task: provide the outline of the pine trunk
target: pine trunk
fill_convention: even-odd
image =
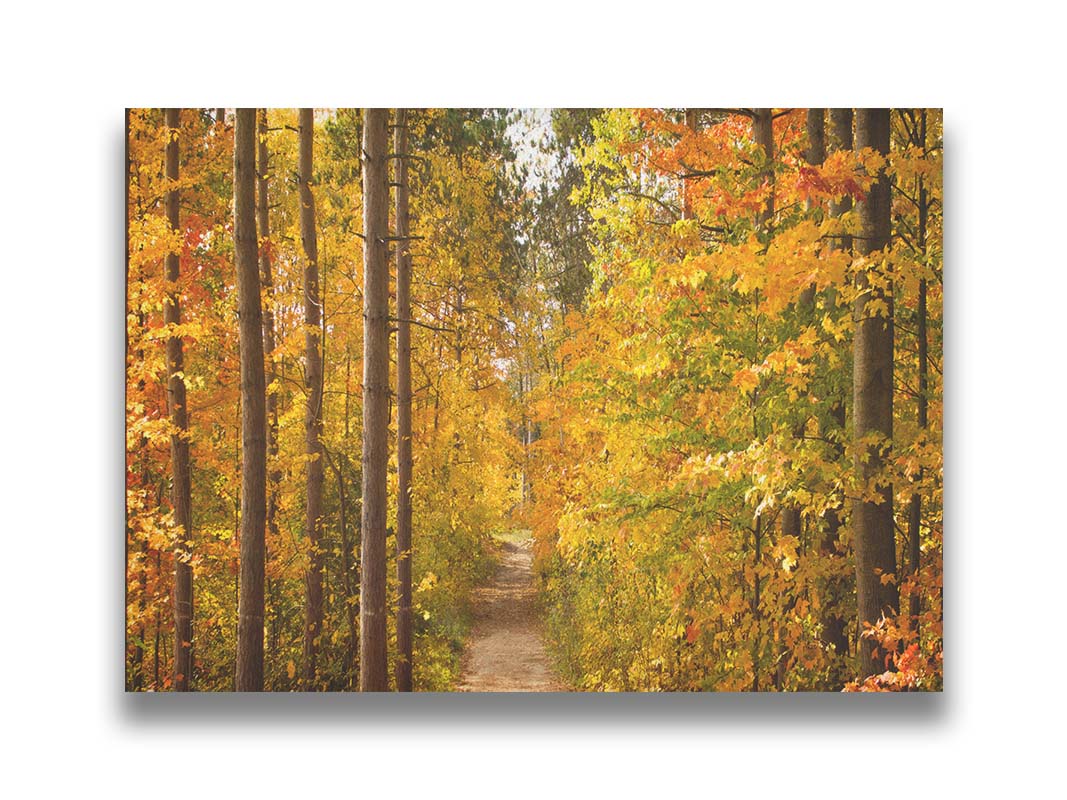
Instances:
[[[168,337],[166,346],[168,379],[167,384],[168,410],[173,430],[171,436],[172,485],[171,494],[176,535],[174,550],[175,571],[174,580],[174,608],[175,638],[172,686],[175,691],[189,691],[192,678],[193,603],[192,542],[191,481],[188,414],[184,376],[183,338],[177,335]],[[164,322],[168,325],[181,325],[180,252],[172,252],[166,256],[166,275],[169,291],[164,310]],[[166,112],[166,124],[170,133],[166,149],[166,172],[168,180],[177,181],[179,177],[179,145],[180,109],[170,107]],[[171,228],[181,234],[179,211],[179,192],[173,187],[167,194],[165,203],[168,222]]]
[[[397,344],[397,444],[398,478],[396,545],[397,551],[398,606],[397,613],[397,660],[395,674],[398,692],[412,691],[412,658],[413,640],[411,604],[412,600],[412,508],[411,503],[412,455],[411,405],[412,401],[411,373],[410,304],[411,260],[408,246],[409,222],[408,171],[406,157],[408,142],[406,109],[397,109],[394,136],[394,149],[396,156],[396,234],[398,238],[396,250]]]
[[[263,691],[264,598],[266,488],[266,430],[263,325],[257,253],[255,193],[256,110],[252,108],[236,109],[234,156],[234,231],[238,300],[241,389],[241,439],[240,556],[236,691]]]
[[[388,291],[389,273],[387,259],[388,213],[387,139],[388,109],[365,109],[363,139],[364,293],[364,381],[362,479],[362,576],[360,588],[360,691],[388,691],[388,675],[386,627],[386,524],[389,403],[388,326]]]
[[[317,661],[323,617],[323,587],[324,552],[322,544],[322,493],[323,489],[322,412],[322,391],[323,371],[320,351],[321,307],[319,292],[318,255],[314,197],[312,192],[314,119],[313,108],[301,108],[299,114],[299,156],[300,226],[305,258],[303,279],[305,320],[305,386],[306,392],[305,425],[306,481],[305,534],[309,547],[310,561],[306,575],[303,688],[307,691],[316,688]]]
[[[856,247],[859,254],[873,258],[856,274],[856,284],[860,293],[855,302],[855,326],[853,380],[854,406],[854,432],[857,448],[856,467],[861,486],[871,486],[879,499],[861,499],[853,504],[853,527],[859,620],[860,628],[898,610],[898,600],[892,487],[880,476],[891,454],[893,403],[893,314],[890,276],[879,263],[879,253],[890,244],[890,182],[882,170],[864,200],[858,203],[861,232]],[[890,134],[889,109],[858,109],[856,116],[856,149],[868,147],[888,156]],[[860,639],[860,679],[886,670],[886,653],[877,652],[873,641],[865,637]]]

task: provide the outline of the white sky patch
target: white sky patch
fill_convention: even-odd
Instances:
[[[517,118],[508,125],[507,135],[513,144],[517,153],[516,166],[526,170],[524,188],[529,191],[538,191],[543,184],[555,181],[556,168],[547,149],[554,136],[551,121],[551,109],[516,109]]]

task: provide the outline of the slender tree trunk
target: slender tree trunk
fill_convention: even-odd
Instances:
[[[271,390],[277,378],[275,362],[275,328],[272,267],[273,244],[271,238],[269,211],[269,155],[266,142],[267,136],[267,109],[258,109],[257,140],[257,216],[259,240],[259,260],[264,299],[263,314],[263,328],[266,374],[265,378],[268,389],[266,400],[268,477],[266,514],[266,530],[273,541],[277,536],[277,496],[282,473],[277,467],[278,451],[278,399],[276,391]]]
[[[683,177],[682,191],[683,199],[682,219],[691,219],[694,215],[691,192],[690,179]],[[686,127],[695,134],[699,131],[699,109],[691,108],[686,108],[684,114]]]
[[[312,191],[314,119],[313,108],[302,108],[299,112],[299,152],[300,224],[305,260],[303,277],[305,321],[305,385],[306,391],[305,424],[306,482],[305,533],[309,547],[310,561],[306,576],[304,640],[303,645],[303,689],[312,691],[316,686],[317,661],[323,617],[323,583],[324,553],[322,542],[323,453],[321,440],[323,431],[322,412],[322,382],[323,370],[320,352],[321,320],[321,304],[319,292],[318,253],[314,198]]]
[[[263,691],[264,596],[266,489],[266,429],[263,330],[255,216],[255,168],[256,110],[252,108],[236,109],[234,157],[234,230],[239,318],[242,427],[240,558],[236,691]]]
[[[279,488],[282,474],[278,466],[278,433],[279,427],[277,381],[273,276],[273,243],[271,239],[269,207],[269,178],[270,160],[267,144],[268,122],[266,109],[257,109],[257,190],[256,201],[259,242],[259,258],[263,299],[263,327],[267,394],[266,398],[267,434],[267,479],[265,564],[269,559],[269,545],[278,540],[277,505]],[[268,653],[277,653],[276,585],[268,579],[266,583],[266,597],[270,600],[269,605],[265,602],[265,615],[270,617],[268,623]]]
[[[411,260],[408,244],[409,226],[408,170],[405,156],[408,146],[407,109],[397,109],[394,133],[394,149],[396,156],[396,234],[398,238],[396,250],[397,342],[397,447],[398,471],[397,522],[396,537],[398,593],[397,624],[397,661],[395,671],[397,690],[404,692],[412,691],[412,672],[413,640],[411,604],[412,600],[412,516],[411,493],[412,472],[411,377],[411,304],[410,300]]]
[[[832,108],[830,112],[830,134],[829,148],[830,152],[853,149],[853,132],[854,116],[852,108]],[[839,217],[852,209],[852,198],[847,195],[830,203],[830,216]],[[841,244],[835,245],[845,250],[851,250],[853,242],[851,235],[845,235],[835,240]]]
[[[810,165],[817,166],[822,164],[826,155],[825,124],[825,109],[807,109],[806,120],[806,130],[808,142],[805,159]],[[802,532],[802,515],[800,507],[795,503],[791,502],[782,507],[781,530],[783,536],[792,536],[800,543]],[[814,310],[815,284],[813,283],[802,292],[798,300],[797,310],[802,325],[811,325]],[[776,687],[780,691],[784,686],[790,660],[789,648],[780,643],[777,658]],[[796,439],[803,439],[807,420],[801,420],[795,425],[793,433]],[[788,603],[787,611],[791,611],[795,604],[795,599]]]
[[[826,586],[827,600],[822,618],[822,642],[841,657],[848,656],[849,648],[847,620],[834,610],[834,606],[843,599],[845,588],[839,579],[829,579]],[[847,108],[835,108],[830,110],[830,135],[829,149],[834,152],[841,150],[851,150],[853,146],[853,111]],[[827,559],[840,558],[838,547],[841,517],[837,509],[828,509],[823,516],[825,532],[820,541],[820,554]],[[840,433],[844,431],[846,419],[844,398],[836,397],[831,400],[830,415]],[[851,197],[845,197],[838,201],[831,202],[829,211],[832,217],[839,217],[852,208]],[[850,250],[852,246],[851,236],[831,241],[831,247]],[[834,446],[836,458],[844,458],[844,447],[840,443]]]
[[[174,597],[175,642],[172,686],[175,691],[190,690],[192,676],[193,604],[192,543],[191,483],[188,413],[184,377],[183,341],[181,335],[172,335],[167,339],[168,407],[171,424],[172,499],[176,536],[174,550],[175,564]],[[164,310],[164,322],[168,325],[181,325],[180,252],[172,252],[166,256],[166,274],[169,290]],[[166,172],[169,180],[177,181],[179,177],[179,145],[180,109],[170,107],[166,112],[166,124],[170,133],[166,150]],[[179,192],[173,187],[166,195],[166,212],[169,226],[181,235],[179,212]]]
[[[386,470],[388,457],[389,389],[388,343],[388,291],[389,273],[387,261],[388,211],[387,136],[388,109],[365,109],[363,138],[364,290],[364,380],[362,478],[362,576],[360,588],[360,691],[387,691],[389,687],[386,632]]]
[[[754,140],[763,152],[765,166],[762,171],[763,179],[771,188],[763,208],[756,217],[757,234],[762,238],[771,236],[771,224],[774,213],[774,195],[773,191],[775,150],[774,145],[772,108],[758,108],[753,111],[752,135]],[[760,661],[762,657],[761,628],[762,612],[760,606],[761,582],[759,571],[762,566],[762,540],[763,528],[761,515],[757,514],[754,533],[754,561],[755,575],[753,596],[751,606],[756,628],[756,633],[752,641],[753,663],[753,678],[751,690],[757,693],[760,689]],[[754,394],[752,417],[754,438],[758,438],[758,431],[756,413],[756,399]],[[758,318],[757,316],[756,340],[759,340]],[[757,292],[755,303],[758,311],[759,296]]]
[[[825,160],[827,150],[825,124],[825,109],[819,108],[807,109],[806,120],[806,130],[808,145],[805,155],[806,162],[813,166],[821,165]],[[814,309],[815,284],[812,284],[802,292],[798,305],[801,311],[810,316]]]
[[[761,620],[760,598],[761,588],[761,582],[759,573],[762,563],[762,516],[758,513],[755,518],[754,529],[754,557],[753,561],[755,574],[753,593],[751,601],[751,610],[756,630],[752,640],[752,666],[753,672],[751,692],[760,692],[760,662],[761,654],[760,650],[761,638],[760,628]]]
[[[141,540],[141,561],[138,579],[139,592],[138,603],[138,617],[140,621],[136,642],[132,649],[128,690],[139,691],[144,687],[145,634],[144,614],[146,605],[148,542],[146,537]],[[130,193],[133,169],[131,150],[130,108],[124,110],[126,200],[125,209],[125,273],[127,284],[130,279]],[[142,435],[139,446],[141,469],[141,486],[146,492],[151,479],[146,465],[147,437]],[[134,543],[135,533],[127,518],[126,554],[127,576],[129,575],[129,564],[130,546]],[[138,396],[143,397],[146,382],[141,378],[138,382]],[[145,325],[144,313],[138,311],[138,328],[143,329]],[[138,348],[137,361],[143,362],[145,355],[143,348]],[[129,626],[128,602],[125,607],[127,615],[127,631]],[[127,298],[126,313],[130,313],[130,305]],[[129,348],[129,336],[127,332],[126,338],[127,352]],[[131,588],[127,582],[127,601]],[[127,362],[127,374],[130,367]]]
[[[890,182],[882,170],[859,206],[861,234],[857,246],[860,255],[873,256],[875,264],[869,264],[856,274],[856,283],[860,293],[855,304],[854,371],[854,432],[857,448],[856,467],[862,487],[879,477],[891,453],[893,404],[893,314],[890,278],[877,263],[879,253],[890,244]],[[859,624],[875,623],[884,615],[894,614],[898,609],[896,559],[891,485],[881,479],[876,489],[879,501],[859,500],[853,506],[854,541]],[[884,155],[889,153],[890,126],[888,109],[859,109],[856,115],[856,148],[869,147]],[[875,642],[861,637],[861,679],[885,670],[884,653],[874,654]],[[883,575],[893,575],[893,581],[882,581]],[[879,440],[873,444],[866,441],[872,436]]]
[[[918,288],[917,330],[918,348],[918,382],[917,421],[921,432],[926,430],[928,423],[928,353],[927,320],[927,280],[921,277]],[[918,585],[921,549],[920,544],[921,530],[922,498],[916,491],[910,498],[909,519],[909,569],[912,577],[913,587],[909,597],[909,616],[918,641],[920,633],[919,620],[921,597]],[[929,206],[927,192],[923,179],[918,177],[918,219],[917,246],[922,256],[926,255],[927,227]],[[918,127],[918,145],[924,154],[926,150],[927,128],[926,109],[921,109]]]

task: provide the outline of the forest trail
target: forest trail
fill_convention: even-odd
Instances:
[[[475,621],[464,658],[462,676],[456,690],[466,692],[553,692],[566,690],[555,675],[544,647],[532,571],[532,539],[517,542],[503,542],[501,561],[492,582],[474,592]]]

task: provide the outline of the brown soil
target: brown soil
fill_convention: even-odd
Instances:
[[[503,543],[501,562],[491,583],[475,592],[475,620],[464,658],[462,675],[457,690],[464,692],[553,692],[566,690],[555,675],[545,651],[533,582],[531,539],[517,543]]]

